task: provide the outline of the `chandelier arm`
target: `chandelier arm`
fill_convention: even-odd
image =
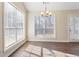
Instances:
[[[45,11],[47,11],[47,2],[45,2]]]

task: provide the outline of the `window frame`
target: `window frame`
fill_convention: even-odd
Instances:
[[[55,15],[50,16],[53,17],[54,21],[54,27],[53,25],[54,30],[52,31],[55,33],[49,34],[51,33],[47,34],[46,33],[44,34],[36,34],[36,33],[35,31],[35,36],[43,35],[47,36],[46,35],[50,36],[53,35],[53,38],[56,38],[56,19]],[[36,20],[38,20],[36,17],[38,16],[35,16],[35,24],[36,24]],[[46,31],[47,28],[48,30],[47,26],[44,30]],[[35,30],[36,32],[36,27]],[[40,17],[39,15],[38,17]],[[39,21],[39,23],[40,23],[40,22]],[[37,25],[35,25],[35,26],[36,26]]]
[[[79,40],[78,33],[79,35],[79,31],[77,26],[79,26],[79,24],[74,21],[77,21],[78,23],[79,21],[78,21],[79,17],[78,15],[74,15],[72,16],[73,15],[69,16],[69,23],[68,27],[69,25],[68,31],[69,29],[69,40],[72,41]],[[76,19],[77,17],[78,19]]]
[[[4,51],[13,46],[17,43],[18,43],[25,39],[25,32],[24,34],[25,30],[25,22],[24,24],[25,20],[25,16],[24,13],[23,13],[12,3],[6,2],[2,5],[4,5],[3,11],[4,9],[3,13],[4,17],[3,16],[4,21],[3,19],[3,39],[4,43],[3,41],[4,45],[3,43],[4,49]],[[16,42],[15,42],[11,44],[6,47],[5,46],[5,37],[4,39],[5,35],[4,36],[5,32],[5,28],[6,29],[4,24],[5,18],[4,19],[5,16],[5,3],[7,3],[11,5],[12,7],[16,9],[16,11],[17,12],[17,11],[20,12],[23,18],[23,28],[21,28],[23,32],[23,36],[24,35],[22,40],[17,40],[17,39],[16,37]],[[15,36],[16,35],[15,37],[19,36],[17,34],[17,32],[16,32]],[[17,31],[17,29],[20,29],[18,28],[12,28],[15,29]],[[11,29],[9,28],[11,27],[7,28],[7,29]],[[17,18],[17,15],[16,16]],[[16,14],[17,14],[17,13],[16,13]]]

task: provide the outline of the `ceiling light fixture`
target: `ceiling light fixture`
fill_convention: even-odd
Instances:
[[[43,12],[42,10],[41,12],[41,16],[52,16],[52,12],[49,11],[47,7],[48,2],[43,2],[44,8]]]

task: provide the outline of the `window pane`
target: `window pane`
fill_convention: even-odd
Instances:
[[[70,34],[70,38],[73,39],[79,39],[79,17],[77,16],[71,16],[70,19],[70,30],[71,30]]]
[[[17,29],[17,40],[23,40],[24,38],[23,29],[19,28],[21,29]]]
[[[9,3],[5,3],[4,14],[5,12],[4,16],[5,15],[4,19],[5,17],[4,22],[4,27],[7,28],[12,27],[10,28],[15,28],[16,23],[15,25],[16,19],[16,8],[15,8],[11,5]]]
[[[16,22],[17,34],[17,42],[19,40],[23,40],[24,38],[24,30],[23,32],[24,28],[23,25],[24,17],[22,13],[18,11],[17,12],[17,18]]]
[[[49,17],[43,16],[38,16],[36,17],[35,18],[35,35],[37,35],[42,34],[40,35],[47,34],[55,34],[55,17],[53,16],[47,16]]]
[[[5,43],[5,47],[7,47],[17,41],[15,40],[16,38],[15,39],[16,35],[15,37],[16,31],[15,29],[5,29],[4,32],[5,30],[4,35],[4,37],[5,41],[4,39]]]
[[[23,20],[22,13],[18,11],[17,10],[17,15],[16,26],[18,28],[23,28]]]
[[[5,45],[4,43],[5,47],[7,47],[16,42],[16,29],[15,31],[16,25],[16,8],[9,4],[10,3],[5,3],[4,6],[5,4],[4,9],[4,37]]]

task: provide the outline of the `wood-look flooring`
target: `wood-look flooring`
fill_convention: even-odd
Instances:
[[[78,57],[79,55],[79,43],[77,42],[71,42],[73,43],[69,42],[71,43],[59,42],[26,42],[23,46],[18,49],[11,55],[8,57]]]

